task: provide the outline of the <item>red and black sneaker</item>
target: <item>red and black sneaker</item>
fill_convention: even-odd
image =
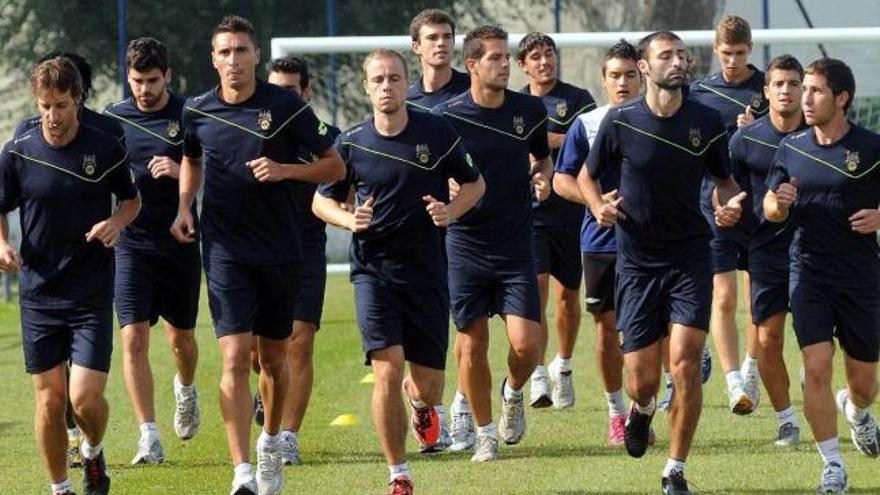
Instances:
[[[431,406],[427,406],[423,408],[417,408],[411,405],[412,411],[411,420],[415,435],[421,448],[437,445],[440,435],[440,420],[435,408]]]
[[[413,495],[414,491],[414,486],[412,481],[408,476],[400,475],[390,482],[390,490],[388,495]]]
[[[108,495],[110,486],[110,478],[107,472],[103,451],[93,459],[83,458],[83,474],[84,495]]]

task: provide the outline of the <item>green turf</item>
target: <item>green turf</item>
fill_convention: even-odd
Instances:
[[[592,323],[583,323],[575,358],[576,408],[564,411],[528,410],[529,431],[521,445],[502,448],[499,462],[474,466],[466,454],[417,455],[413,439],[407,440],[419,494],[632,494],[659,493],[659,475],[665,461],[668,432],[664,413],[658,413],[655,423],[659,441],[643,459],[630,459],[622,450],[605,446],[607,414],[592,355]],[[370,387],[358,383],[365,373],[353,311],[352,290],[345,276],[330,276],[324,322],[316,343],[316,386],[300,438],[305,465],[287,468],[285,493],[384,494],[387,472],[369,416]],[[118,340],[107,393],[112,409],[105,450],[113,479],[113,494],[226,494],[232,474],[218,408],[219,356],[206,308],[202,310],[198,332],[201,357],[197,380],[202,404],[202,428],[198,436],[186,443],[175,438],[171,424],[173,409],[171,356],[160,332],[155,330],[151,355],[156,382],[158,420],[168,461],[159,467],[129,466],[139,434],[123,387]],[[820,462],[807,427],[801,435],[805,443],[793,450],[778,451],[770,441],[775,432],[775,417],[766,400],[752,417],[736,417],[727,412],[724,382],[716,361],[715,373],[705,388],[705,406],[687,472],[693,489],[699,494],[812,494],[819,474]],[[33,402],[30,380],[23,370],[17,305],[0,303],[0,376],[5,376],[0,404],[0,493],[47,494],[47,486],[32,434]],[[879,463],[855,452],[841,418],[842,446],[853,493],[880,493]],[[493,323],[491,356],[497,384],[506,359],[505,338],[497,318]],[[789,332],[788,362],[794,385],[800,362],[793,337]],[[329,427],[329,422],[344,412],[357,415],[361,424],[350,427]],[[801,394],[797,385],[793,386],[794,404],[803,423]],[[71,474],[76,487],[82,482],[79,471]],[[842,374],[838,368],[834,384],[842,385]],[[455,382],[455,371],[451,366],[447,381]],[[451,386],[445,396],[451,401]]]

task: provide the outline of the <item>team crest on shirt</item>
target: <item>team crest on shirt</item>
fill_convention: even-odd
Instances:
[[[170,120],[166,128],[166,133],[169,138],[176,138],[180,132],[180,128],[179,123],[175,120]]]
[[[518,134],[523,134],[525,129],[524,118],[520,116],[515,116],[513,119],[513,123],[514,131]]]
[[[701,142],[701,133],[700,128],[690,128],[689,133],[689,142],[692,147],[696,148],[700,146]]]
[[[418,159],[420,163],[425,164],[430,160],[430,152],[429,148],[427,144],[417,144],[416,147],[416,154]]]
[[[846,154],[844,162],[847,170],[851,172],[856,171],[858,167],[860,162],[859,153],[856,151],[852,151],[846,150]]]
[[[567,107],[567,102],[563,101],[561,101],[556,104],[556,112],[558,116],[563,118],[566,116],[568,108]]]
[[[84,173],[88,176],[92,176],[96,171],[96,155],[91,154],[83,155],[83,169]]]
[[[270,110],[266,109],[267,110],[260,110],[258,116],[258,125],[261,130],[266,131],[270,128],[272,121],[272,116]]]
[[[319,135],[324,136],[327,134],[328,130],[328,126],[323,121],[319,121],[319,123],[317,131]]]
[[[763,102],[762,96],[758,93],[756,93],[752,95],[750,105],[754,111],[760,108]]]

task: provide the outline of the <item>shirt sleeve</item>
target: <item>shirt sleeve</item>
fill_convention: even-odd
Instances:
[[[19,179],[14,158],[9,149],[9,143],[0,152],[0,211],[4,214],[16,209],[19,205],[20,199],[20,188]]]
[[[183,153],[185,157],[194,158],[201,158],[202,154],[202,147],[197,135],[196,123],[192,119],[192,112],[188,110],[189,102],[187,102],[184,107],[181,118],[182,126],[184,130],[184,146]]]
[[[600,180],[607,172],[613,172],[614,167],[619,166],[618,156],[620,151],[618,144],[618,127],[613,123],[616,113],[613,111],[609,111],[602,120],[587,157],[587,162],[588,172],[593,180]]]
[[[460,184],[472,182],[476,181],[480,176],[480,172],[473,162],[472,158],[467,152],[464,147],[461,139],[446,121],[441,124],[447,126],[450,139],[450,148],[448,153],[443,159],[443,168],[447,176],[453,179]]]
[[[536,106],[540,109],[536,111],[537,116],[540,120],[529,137],[529,152],[538,160],[542,160],[550,155],[550,150],[547,133],[548,133],[548,118],[542,104],[538,101]]]
[[[730,168],[732,174],[742,189],[751,194],[749,175],[750,174],[746,160],[746,150],[745,141],[742,136],[742,130],[738,129],[731,138],[729,146]]]
[[[342,202],[347,199],[351,187],[354,182],[353,168],[351,166],[351,147],[343,143],[343,135],[339,135],[336,140],[335,146],[341,157],[346,170],[346,174],[344,178],[334,183],[323,183],[318,186],[317,193],[324,197],[333,199],[337,201]]]
[[[111,191],[119,201],[133,199],[139,194],[135,182],[135,176],[131,170],[128,155],[122,146],[117,141],[112,156],[113,169],[108,176]]]
[[[719,118],[717,125],[712,127],[712,140],[706,153],[706,157],[709,171],[712,176],[717,179],[726,179],[731,176],[730,153],[728,135]]]
[[[585,127],[582,121],[578,118],[569,129],[559,153],[554,167],[556,172],[574,176],[577,176],[584,164],[590,151],[590,147]]]
[[[300,145],[314,154],[319,155],[323,153],[333,145],[334,141],[330,131],[330,126],[317,118],[310,106],[293,94],[290,96],[295,98],[297,107],[294,111],[292,119],[287,125],[285,129],[286,134]]]
[[[766,179],[766,184],[769,191],[773,191],[775,193],[781,184],[789,181],[790,179],[789,173],[786,164],[786,148],[783,141],[779,145],[778,149],[774,156],[771,166]]]

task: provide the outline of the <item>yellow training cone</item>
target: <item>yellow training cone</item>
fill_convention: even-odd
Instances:
[[[361,385],[362,384],[374,384],[375,382],[374,376],[372,372],[367,374],[360,380]]]
[[[353,414],[344,414],[335,418],[330,424],[332,426],[353,426],[359,424],[358,418]]]

